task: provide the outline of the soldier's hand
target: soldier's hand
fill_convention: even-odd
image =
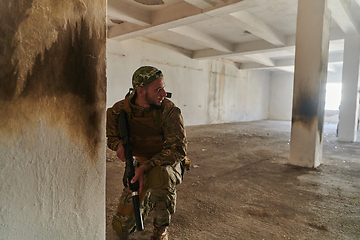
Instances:
[[[140,165],[139,167],[135,169],[135,176],[132,178],[131,183],[136,183],[134,182],[139,181],[139,187],[138,194],[141,194],[143,187],[143,180],[145,169],[143,165]]]
[[[118,143],[118,148],[116,152],[118,158],[122,160],[124,162],[126,161],[125,157],[125,153],[124,148],[122,143],[120,143],[119,145]]]

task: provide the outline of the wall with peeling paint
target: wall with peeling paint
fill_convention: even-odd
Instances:
[[[0,239],[12,240],[25,239],[105,239],[105,136],[104,129],[105,121],[106,79],[105,75],[106,65],[105,59],[106,55],[106,0],[69,0],[63,1],[41,0],[2,0],[0,6],[0,166]]]
[[[107,44],[107,59],[108,95],[107,107],[111,106],[117,101],[123,98],[131,86],[131,78],[134,71],[139,67],[143,65],[151,65],[157,67],[163,71],[166,84],[166,90],[173,93],[171,100],[181,108],[186,125],[194,125],[259,120],[268,118],[269,98],[269,73],[260,71],[256,72],[244,71],[239,71],[237,67],[231,62],[223,60],[194,60],[189,57],[187,52],[182,53],[175,51],[169,46],[161,46],[150,43],[145,40],[134,39],[120,42],[112,40],[108,40]]]

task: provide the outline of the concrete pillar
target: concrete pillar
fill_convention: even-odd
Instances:
[[[43,0],[34,1],[22,0],[1,0],[0,5],[0,230],[0,240],[15,240],[24,239],[35,240],[56,240],[105,239],[105,180],[106,162],[105,158],[106,52],[106,0],[69,0],[65,1]]]
[[[360,47],[360,35],[352,35],[350,36],[346,36],[345,40],[344,51],[342,83],[342,95],[341,99],[338,135],[338,140],[346,142],[355,142],[357,135],[358,108],[359,102],[358,103],[359,96],[358,90],[359,80],[359,69]]]
[[[306,167],[316,167],[320,165],[322,160],[322,140],[324,116],[325,94],[329,41],[330,13],[327,9],[326,4],[326,0],[302,0],[298,2],[298,9],[296,39],[295,68],[294,79],[293,106],[290,152],[290,158],[289,163],[295,165]]]

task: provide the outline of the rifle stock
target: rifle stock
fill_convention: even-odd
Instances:
[[[140,209],[140,201],[138,192],[139,188],[139,182],[131,183],[131,179],[135,176],[134,160],[132,152],[133,145],[130,140],[130,134],[128,122],[127,114],[123,109],[119,115],[119,125],[120,139],[123,139],[124,143],[123,142],[124,152],[125,150],[126,165],[123,180],[124,187],[130,186],[128,187],[132,192],[132,197],[135,216],[136,223],[136,227],[138,231],[142,231],[144,229],[142,216]]]

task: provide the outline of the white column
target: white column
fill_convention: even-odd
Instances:
[[[358,103],[359,95],[358,97],[359,74],[360,43],[360,35],[352,35],[350,36],[346,36],[345,40],[344,51],[342,82],[342,95],[341,99],[339,123],[338,136],[338,141],[351,142],[355,142],[357,135],[358,108],[359,102]]]
[[[320,165],[322,161],[322,151],[325,96],[329,42],[330,14],[326,6],[326,0],[302,0],[298,2],[298,9],[296,39],[295,67],[294,80],[293,105],[290,151],[289,163],[295,165],[314,168]]]

